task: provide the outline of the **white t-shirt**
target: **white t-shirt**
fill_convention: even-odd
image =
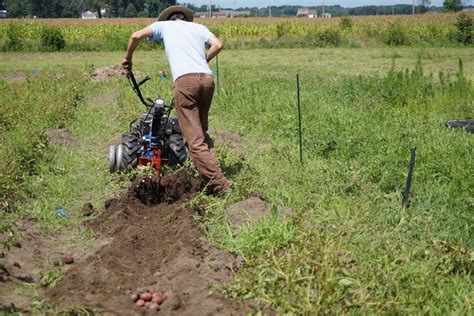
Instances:
[[[147,39],[150,41],[163,41],[165,47],[165,51],[174,81],[179,77],[185,74],[192,73],[205,73],[211,75],[213,74],[207,63],[205,45],[211,36],[214,36],[206,26],[196,23],[176,20],[178,21],[164,21],[152,23],[149,27],[153,32],[153,36]]]

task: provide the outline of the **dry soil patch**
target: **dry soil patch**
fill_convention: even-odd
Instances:
[[[228,207],[226,210],[227,217],[229,220],[233,229],[237,232],[244,224],[255,224],[259,222],[263,219],[271,215],[272,216],[271,205],[260,198],[255,196],[253,196],[243,201],[240,201]],[[293,212],[292,209],[284,206],[278,206],[275,215],[282,218],[291,216]]]
[[[128,72],[124,69],[123,69],[121,65],[113,65],[111,66],[107,66],[99,68],[91,72],[90,75],[93,80],[101,81],[105,80],[121,78],[126,77],[127,73]],[[143,73],[134,70],[134,74],[136,78],[144,76]]]
[[[68,147],[76,144],[77,143],[77,139],[69,130],[65,129],[54,129],[56,130],[51,130],[47,132],[46,131],[46,136],[49,142],[49,143],[60,146]]]

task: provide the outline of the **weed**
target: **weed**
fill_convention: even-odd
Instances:
[[[347,16],[342,16],[340,20],[339,24],[342,30],[351,30],[353,26],[353,22],[351,18]]]
[[[409,43],[406,35],[406,31],[398,20],[389,24],[386,30],[383,41],[387,44],[393,46],[403,45],[407,45]]]
[[[40,39],[41,37],[41,44],[44,50],[49,51],[59,51],[63,49],[65,47],[66,43],[63,35],[62,34],[60,29],[56,27],[46,26],[41,30]]]
[[[6,40],[3,47],[3,50],[8,51],[17,51],[21,50],[23,46],[23,42],[21,34],[21,29],[19,25],[15,23],[11,23],[7,25],[5,30]]]
[[[63,278],[64,277],[64,273],[62,270],[58,269],[54,269],[46,271],[41,271],[39,274],[39,282],[40,286],[47,288],[53,288],[59,284]]]
[[[473,42],[472,37],[473,21],[472,19],[469,15],[462,13],[458,15],[456,24],[455,25],[457,29],[457,41],[465,45],[469,45]]]

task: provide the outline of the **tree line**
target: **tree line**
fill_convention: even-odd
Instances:
[[[103,17],[100,9],[105,9],[104,17],[154,17],[158,16],[160,12],[168,6],[176,4],[176,0],[5,0],[0,5],[0,9],[7,10],[7,17],[27,17],[50,18],[72,18],[81,16],[81,13],[88,10],[93,11],[98,13],[99,17]]]
[[[175,5],[177,0],[5,0],[0,5],[0,9],[7,10],[7,17],[26,17],[53,18],[72,18],[81,16],[81,13],[87,10],[98,12],[99,17],[102,17],[101,9],[106,9],[104,13],[105,17],[157,17],[162,10],[171,5]],[[323,11],[334,16],[378,15],[403,14],[412,14],[414,6],[410,5],[398,4],[400,5],[383,5],[377,6],[373,5],[350,8],[346,8],[339,5],[323,6],[317,6],[309,7],[312,9],[316,9],[319,16]],[[259,8],[257,7],[249,7],[236,9],[243,11],[249,11],[251,16],[296,16],[298,11],[301,6],[288,5]],[[444,0],[443,7],[430,6],[431,0],[418,0],[415,9],[415,13],[424,13],[428,11],[460,11],[463,7],[462,0]],[[207,11],[207,6],[204,5],[199,7],[189,4],[183,3],[195,12],[200,11]],[[220,7],[213,5],[212,12],[219,11]]]

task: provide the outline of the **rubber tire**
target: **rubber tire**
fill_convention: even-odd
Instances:
[[[172,165],[176,165],[182,163],[183,163],[187,160],[189,156],[189,152],[187,146],[185,145],[184,140],[181,134],[172,134],[169,138],[168,143],[170,164]]]
[[[140,147],[139,142],[139,138],[137,133],[126,133],[128,134],[123,134],[122,139],[120,158],[117,158],[117,166],[118,170],[122,171],[126,171],[136,167],[138,163],[139,153]]]
[[[116,145],[112,145],[110,146],[109,147],[109,153],[108,157],[109,163],[109,171],[112,173],[116,171],[117,170],[116,157]]]
[[[123,158],[123,152],[124,152],[123,148],[123,144],[120,144],[116,146],[116,167],[117,171],[126,171],[127,169],[127,167],[125,163],[124,165]]]

